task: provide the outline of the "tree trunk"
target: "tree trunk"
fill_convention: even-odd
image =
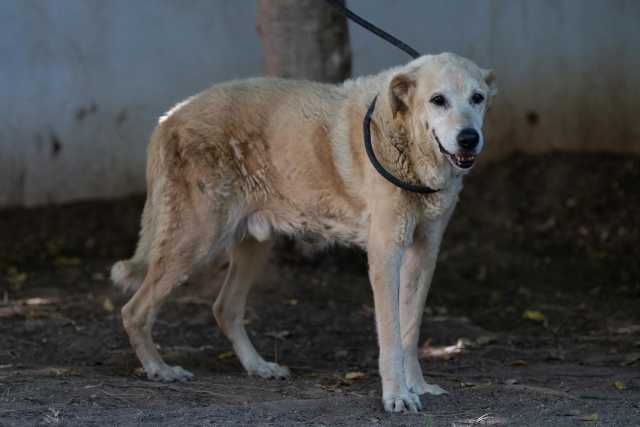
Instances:
[[[257,28],[264,47],[266,75],[329,82],[339,82],[351,76],[351,55],[347,20],[326,2],[321,0],[258,0]]]

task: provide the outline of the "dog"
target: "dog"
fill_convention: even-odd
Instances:
[[[443,389],[425,382],[418,357],[419,328],[443,234],[457,202],[463,177],[472,167],[484,144],[482,125],[489,102],[496,92],[494,72],[477,67],[472,61],[450,53],[424,56],[376,75],[349,80],[339,85],[266,78],[240,80],[219,84],[175,106],[159,120],[148,145],[147,196],[142,216],[140,238],[133,258],[113,265],[110,277],[116,285],[136,291],[122,310],[122,320],[131,344],[149,379],[174,382],[190,379],[193,375],[180,367],[166,365],[152,341],[151,330],[158,311],[174,289],[187,281],[195,268],[208,263],[219,254],[228,253],[230,263],[226,280],[212,308],[216,321],[230,341],[241,364],[251,376],[287,378],[289,369],[263,359],[252,345],[243,322],[247,294],[265,262],[275,235],[318,236],[327,241],[359,246],[367,252],[375,309],[383,406],[388,412],[420,411],[420,393],[443,393]],[[363,119],[373,100],[377,99],[370,126],[373,150],[380,164],[397,179],[438,190],[428,194],[412,193],[389,182],[374,168],[363,144]]]

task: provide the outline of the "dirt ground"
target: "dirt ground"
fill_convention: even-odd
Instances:
[[[219,283],[193,284],[180,291],[162,312],[154,333],[164,358],[197,374],[190,383],[158,384],[144,380],[122,328],[119,310],[125,299],[111,288],[106,273],[114,260],[130,256],[134,247],[143,199],[139,197],[111,202],[89,202],[35,209],[16,209],[0,211],[0,426],[53,425],[388,425],[450,426],[483,425],[550,426],[640,426],[640,157],[607,155],[573,155],[556,153],[542,156],[519,155],[484,167],[467,178],[461,201],[447,233],[423,323],[423,368],[431,380],[450,391],[446,396],[423,396],[425,411],[416,415],[387,415],[381,410],[372,297],[367,281],[365,256],[353,250],[339,249],[311,258],[300,256],[289,241],[280,244],[265,275],[252,294],[247,320],[252,339],[264,356],[289,366],[295,374],[291,380],[271,381],[246,377],[213,319],[210,308]]]

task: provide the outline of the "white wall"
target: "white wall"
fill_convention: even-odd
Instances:
[[[2,0],[0,8],[0,205],[36,204],[94,197],[111,197],[144,191],[145,144],[157,117],[177,101],[221,80],[262,74],[261,48],[255,29],[255,2],[251,0]],[[640,105],[640,1],[626,0],[349,0],[349,6],[423,52],[456,51],[498,71],[500,94],[489,123],[490,155],[505,153],[513,149],[544,150],[552,148],[589,150],[600,149],[640,152],[640,120],[634,119]],[[358,27],[351,27],[355,74],[370,73],[407,60],[406,55]]]
[[[216,81],[259,74],[262,62],[260,49],[254,27],[255,9],[253,1],[173,0],[3,0],[0,4],[0,181],[0,204],[35,204],[91,197],[115,196],[144,191],[144,166],[146,140],[159,115],[174,103]]]

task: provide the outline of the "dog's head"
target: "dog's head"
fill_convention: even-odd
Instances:
[[[421,144],[432,144],[441,155],[446,157],[456,172],[461,173],[468,171],[473,165],[484,144],[482,132],[483,119],[490,100],[496,93],[494,72],[480,68],[468,59],[449,53],[444,53],[439,55],[430,55],[419,58],[400,69],[391,76],[388,86],[388,100],[394,120],[404,127],[419,150],[425,151]]]

